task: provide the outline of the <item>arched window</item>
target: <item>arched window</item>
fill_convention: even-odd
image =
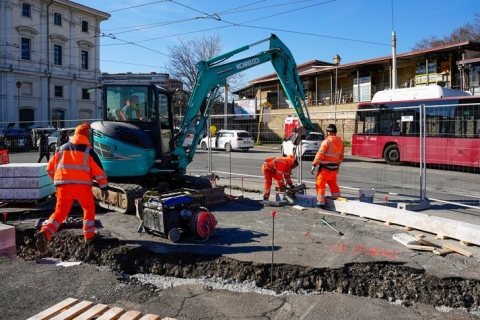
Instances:
[[[20,110],[19,111],[19,127],[22,128],[26,128],[34,123],[35,119],[35,111],[32,109],[28,108],[24,108]]]

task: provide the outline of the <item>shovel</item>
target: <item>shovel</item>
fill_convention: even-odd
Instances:
[[[344,234],[340,231],[327,222],[324,218],[323,216],[320,220],[326,225],[330,227],[332,229],[338,232],[338,235],[343,236]]]

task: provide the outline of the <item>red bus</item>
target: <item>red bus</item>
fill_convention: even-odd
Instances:
[[[383,159],[390,164],[399,164],[403,162],[420,162],[421,146],[420,131],[422,127],[425,138],[425,152],[426,164],[439,164],[472,167],[480,167],[480,96],[473,96],[468,92],[435,86],[431,86],[389,90],[378,92],[370,102],[358,104],[356,113],[354,133],[352,139],[352,155],[375,159]]]

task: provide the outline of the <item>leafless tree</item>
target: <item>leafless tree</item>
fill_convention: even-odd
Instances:
[[[476,41],[480,41],[480,13],[476,13],[475,16],[474,22],[469,22],[462,26],[453,30],[451,34],[443,37],[442,39],[437,38],[437,36],[432,36],[429,38],[425,38],[416,43],[412,50],[420,50],[452,43],[456,42],[469,40]]]
[[[200,61],[204,61],[214,57],[222,53],[221,37],[218,35],[204,35],[206,36],[185,40],[187,39],[179,39],[179,44],[174,46],[168,47],[170,58],[166,66],[166,69],[171,78],[182,81],[184,85],[184,90],[189,93],[193,91],[198,73],[197,64]],[[244,76],[240,73],[229,77],[227,81],[229,85],[229,90],[235,90],[239,86]],[[223,100],[224,94],[219,94],[219,100]]]

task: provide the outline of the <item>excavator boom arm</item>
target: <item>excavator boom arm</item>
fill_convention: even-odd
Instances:
[[[210,116],[214,100],[220,87],[225,86],[228,77],[264,63],[271,61],[284,90],[294,109],[296,115],[307,132],[313,131],[314,126],[309,117],[305,101],[305,95],[296,66],[295,61],[290,51],[276,35],[272,34],[270,38],[226,53],[205,61],[200,61],[197,65],[199,72],[183,120],[179,133],[176,137],[174,155],[178,156],[178,171],[185,173],[187,165],[192,161],[202,133]],[[218,63],[234,55],[270,39],[270,49],[256,55],[223,64]],[[187,133],[187,129],[195,126],[196,130],[193,142],[187,154],[182,145]],[[210,97],[205,108],[201,110],[205,97]],[[307,113],[305,116],[304,109]]]

